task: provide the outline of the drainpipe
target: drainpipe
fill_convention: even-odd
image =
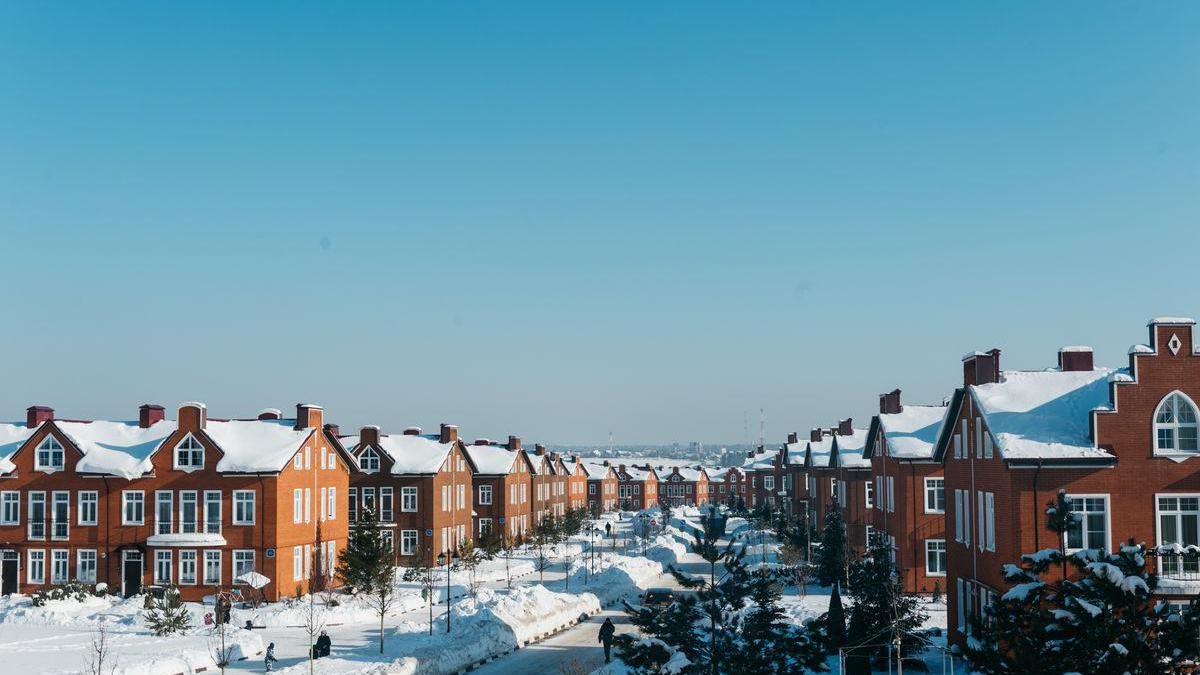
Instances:
[[[264,524],[258,527],[260,534],[260,552],[265,560],[265,514],[265,485],[261,472],[255,472],[260,484],[260,499],[255,501],[262,503],[264,510],[263,518]],[[231,562],[231,573],[233,570],[232,559]],[[256,511],[259,505],[256,502]],[[256,557],[256,567],[257,565],[257,555]],[[231,586],[233,580],[231,576]]]
[[[107,510],[112,507],[110,503],[111,495],[111,491],[107,476],[101,476],[105,489],[105,512],[104,516],[105,522],[105,562],[104,579],[111,593],[112,585],[110,571],[110,567],[111,563],[110,554],[112,550],[110,530],[111,528],[111,518]]]
[[[918,495],[922,501],[926,497],[923,489],[917,492],[915,480],[915,467],[912,459],[908,461],[910,468],[910,501],[912,505],[913,557],[913,592],[915,593],[917,589],[917,577],[920,569],[919,562],[919,539],[917,529],[918,514],[917,503]]]

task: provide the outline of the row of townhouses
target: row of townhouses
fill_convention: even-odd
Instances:
[[[1160,578],[1159,591],[1170,601],[1181,602],[1200,592],[1200,449],[1196,400],[1200,399],[1200,352],[1194,344],[1194,320],[1168,317],[1149,321],[1149,342],[1132,346],[1123,367],[1097,367],[1090,347],[1063,347],[1038,370],[1005,370],[998,349],[967,354],[962,360],[962,381],[934,405],[904,403],[899,389],[879,396],[878,409],[866,429],[856,428],[848,418],[832,428],[813,429],[805,442],[792,433],[780,448],[753,451],[741,468],[746,483],[745,502],[749,508],[765,502],[785,511],[810,514],[820,524],[831,507],[842,510],[849,550],[861,556],[873,534],[887,538],[906,591],[925,594],[940,586],[948,598],[950,643],[962,645],[984,616],[984,608],[1007,589],[1001,566],[1019,561],[1022,554],[1060,546],[1059,536],[1048,528],[1044,509],[1063,492],[1080,518],[1064,539],[1067,552],[1084,549],[1112,550],[1131,539],[1159,550],[1149,563]]]

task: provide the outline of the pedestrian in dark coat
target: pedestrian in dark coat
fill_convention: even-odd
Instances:
[[[615,634],[615,626],[610,618],[606,618],[601,627],[599,633],[599,637],[598,641],[603,644],[605,655],[605,662],[609,663],[611,659],[611,648]]]
[[[325,657],[329,656],[331,652],[331,640],[326,631],[322,631],[316,642],[315,646],[316,652],[315,656],[320,657],[324,656]]]

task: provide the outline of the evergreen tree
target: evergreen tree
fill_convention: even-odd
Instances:
[[[339,554],[337,573],[352,594],[372,592],[379,580],[390,577],[392,566],[391,554],[384,542],[374,509],[367,507],[362,509],[356,526],[350,530],[347,545]]]
[[[864,608],[855,604],[851,609],[850,621],[846,643],[848,645],[842,652],[844,671],[847,675],[870,675],[872,657],[878,649],[877,643],[888,638],[890,636],[874,636],[870,635]]]
[[[808,669],[820,668],[823,664],[825,652],[823,647],[817,642],[812,622],[802,628],[787,621],[779,602],[783,585],[774,572],[762,566],[750,575],[749,592],[750,605],[744,613],[739,632],[741,650],[737,659],[731,662],[731,672],[772,674],[795,673]]]
[[[1195,640],[1200,626],[1200,608],[1195,600],[1178,612],[1155,594],[1158,577],[1146,571],[1146,547],[1131,542],[1112,555],[1088,549],[1063,556],[1060,550],[1049,549],[1023,556],[1020,564],[1005,565],[1004,574],[1013,587],[986,609],[986,621],[973,626],[975,637],[968,641],[967,653],[975,670],[986,675],[1037,672],[1083,672],[1107,675],[1130,673],[1158,675],[1192,672],[1188,663],[1200,657]],[[1052,569],[1066,564],[1072,572],[1065,580]]]
[[[1065,490],[1060,490],[1057,494],[1055,499],[1048,504],[1045,511],[1047,528],[1059,535],[1060,568],[1063,576],[1067,575],[1066,560],[1067,532],[1077,524],[1079,516],[1074,510],[1071,501],[1067,496]]]
[[[840,508],[836,503],[832,503],[828,506],[821,538],[821,545],[816,555],[816,578],[821,585],[831,585],[836,581],[845,581],[847,557],[846,548],[846,533]]]
[[[143,614],[145,623],[156,636],[165,636],[186,631],[190,626],[190,615],[183,603],[178,586],[171,585],[166,588],[161,599],[156,599],[148,594]]]
[[[893,551],[882,535],[873,536],[866,556],[851,566],[849,590],[854,601],[854,609],[861,612],[863,629],[871,642],[891,643],[898,637],[900,641],[902,653],[907,654],[924,645],[914,634],[925,621],[926,616],[917,597],[905,594],[901,581],[891,557]],[[874,654],[881,659],[886,658],[886,647],[878,647]],[[849,641],[848,646],[857,647],[855,643]]]
[[[840,648],[845,644],[847,635],[846,618],[840,592],[840,583],[835,581],[833,587],[827,612],[825,616],[825,625],[829,643],[832,648]]]

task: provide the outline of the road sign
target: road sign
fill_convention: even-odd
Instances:
[[[425,532],[425,536],[430,537],[434,536],[433,535],[433,530],[428,528]]]
[[[273,548],[267,548],[266,551],[266,557],[269,558],[274,558],[275,556],[275,549]]]

